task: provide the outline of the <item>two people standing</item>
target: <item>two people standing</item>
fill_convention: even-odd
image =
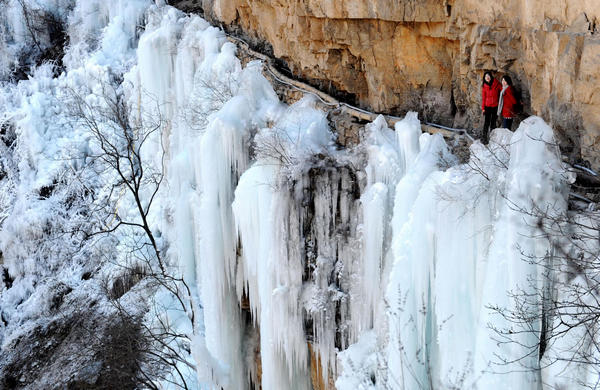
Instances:
[[[482,143],[487,144],[489,140],[489,131],[495,127],[499,115],[503,118],[502,127],[510,130],[515,113],[515,106],[517,102],[512,86],[512,81],[509,75],[502,76],[502,84],[495,79],[490,71],[486,71],[483,76],[482,89],[482,111],[484,115],[484,125],[482,133]]]

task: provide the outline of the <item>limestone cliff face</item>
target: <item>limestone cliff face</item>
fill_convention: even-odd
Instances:
[[[600,160],[593,149],[600,144],[600,7],[598,0],[500,0],[493,2],[473,0],[202,0],[206,16],[242,33],[256,44],[268,44],[274,56],[282,60],[295,75],[326,91],[376,111],[401,114],[409,110],[418,110],[424,119],[458,127],[479,127],[481,119],[480,102],[481,77],[484,70],[496,70],[498,79],[504,73],[511,75],[523,97],[526,114],[541,115],[560,132],[563,149],[575,157],[580,154],[598,166]]]

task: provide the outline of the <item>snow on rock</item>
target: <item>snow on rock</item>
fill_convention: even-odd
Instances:
[[[367,390],[374,390],[379,388],[376,381],[377,363],[377,334],[372,330],[363,333],[360,337],[359,341],[347,348],[346,350],[339,353],[338,357],[341,363],[342,374],[338,378],[335,383],[336,388],[340,390],[350,390],[354,389]]]

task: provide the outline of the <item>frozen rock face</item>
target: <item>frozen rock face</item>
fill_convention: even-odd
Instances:
[[[600,41],[597,23],[600,11],[595,0],[501,0],[492,4],[475,0],[368,0],[329,1],[202,0],[206,14],[234,29],[241,29],[248,37],[271,46],[274,55],[286,62],[294,75],[306,79],[322,89],[379,112],[404,113],[408,110],[417,110],[427,120],[465,128],[479,127],[482,121],[480,106],[480,84],[483,71],[489,69],[511,75],[522,94],[526,113],[541,116],[556,129],[563,149],[574,157],[582,156],[597,166],[600,162],[592,152],[600,140],[600,95],[594,93],[600,80]]]

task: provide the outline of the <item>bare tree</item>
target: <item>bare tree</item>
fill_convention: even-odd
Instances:
[[[158,104],[153,112],[133,114],[121,86],[122,80],[110,74],[107,80],[97,80],[98,90],[87,89],[83,91],[69,90],[65,102],[71,126],[83,126],[91,136],[91,152],[85,157],[86,167],[99,175],[115,179],[107,185],[109,194],[98,200],[91,213],[97,222],[95,230],[73,232],[81,235],[83,241],[110,236],[120,231],[128,237],[126,263],[118,262],[117,266],[123,271],[121,276],[107,283],[107,293],[125,323],[131,324],[135,328],[131,335],[143,340],[143,347],[136,343],[136,352],[142,361],[139,366],[140,382],[149,388],[156,388],[151,384],[156,380],[168,380],[164,370],[155,367],[167,367],[178,374],[177,386],[188,389],[184,375],[178,369],[179,364],[188,365],[193,371],[194,367],[182,354],[182,350],[189,354],[189,335],[179,334],[164,317],[166,311],[175,308],[164,308],[152,301],[148,305],[148,310],[154,310],[158,322],[151,325],[130,313],[119,299],[134,286],[144,282],[144,288],[154,291],[163,289],[169,292],[178,306],[177,310],[184,312],[195,329],[197,303],[193,300],[192,291],[175,266],[171,265],[165,255],[165,249],[150,221],[150,214],[164,179],[164,153],[160,132],[166,124]],[[152,166],[148,148],[150,144],[158,145],[158,166]],[[134,218],[127,210],[120,210],[120,204],[127,201],[136,210]]]
[[[570,365],[582,365],[600,375],[600,339],[597,335],[600,327],[600,215],[592,211],[571,211],[567,213],[557,214],[552,209],[535,207],[529,211],[521,207],[517,211],[533,219],[534,228],[530,238],[547,240],[551,251],[542,257],[519,247],[523,261],[538,266],[541,271],[538,275],[528,275],[527,286],[517,286],[508,293],[513,303],[511,308],[492,306],[493,310],[504,318],[510,326],[492,328],[499,343],[519,343],[523,349],[523,354],[511,360],[500,359],[501,364],[515,362],[523,363],[526,357],[536,356],[541,368],[555,364]],[[519,341],[522,334],[532,334],[537,342],[526,345]],[[525,369],[538,369],[524,365]]]

